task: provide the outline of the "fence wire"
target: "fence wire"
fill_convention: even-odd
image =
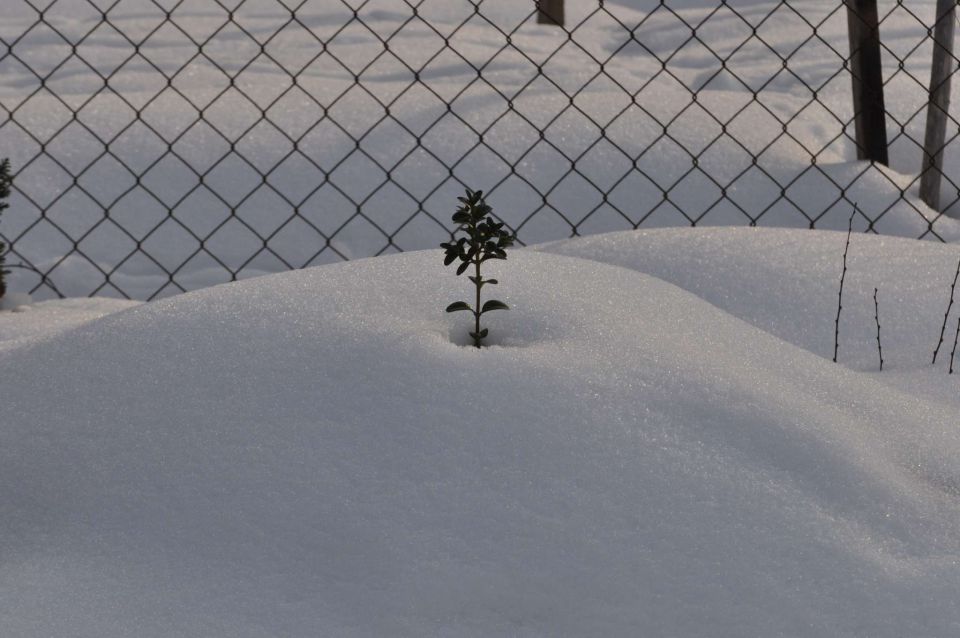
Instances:
[[[891,168],[856,161],[846,9],[841,0],[723,1],[566,0],[564,26],[539,19],[536,3],[501,0],[7,0],[0,32],[0,153],[15,164],[14,194],[0,227],[11,261],[35,270],[16,275],[34,293],[152,298],[256,274],[437,245],[450,235],[449,216],[463,187],[480,189],[522,244],[611,230],[661,226],[727,224],[843,228],[854,201],[860,203],[859,229],[925,238],[953,239],[950,215],[960,210],[960,170],[949,160],[959,123],[949,118],[941,211],[931,211],[917,198],[933,40],[934,2],[880,2],[880,24]]]

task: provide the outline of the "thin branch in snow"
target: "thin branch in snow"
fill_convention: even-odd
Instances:
[[[943,342],[944,333],[950,311],[954,302],[954,294],[957,282],[960,275],[960,261],[958,261],[957,271],[951,286],[949,302],[945,314],[938,343],[933,355],[932,364],[935,364],[939,350]]]
[[[833,362],[836,363],[838,359],[839,326],[840,316],[842,308],[842,296],[845,277],[847,270],[847,258],[852,230],[852,220],[858,209],[856,203],[854,203],[854,209],[848,221],[848,231],[845,248],[843,256],[843,268],[841,276],[839,293],[838,298],[838,310],[835,325],[835,337]]]
[[[877,330],[877,340],[880,363],[880,371],[882,371],[884,362],[882,354],[882,349],[880,331],[880,327],[877,296],[878,290],[875,286],[873,298],[875,305],[875,318]]]
[[[950,360],[949,374],[953,374],[953,365],[955,353],[956,352],[958,339],[960,339],[960,318],[958,318],[957,332],[956,333]]]

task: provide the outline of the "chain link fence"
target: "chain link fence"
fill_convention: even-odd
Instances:
[[[859,202],[858,229],[946,241],[960,237],[953,213],[960,212],[960,168],[952,156],[958,122],[949,119],[940,212],[928,209],[916,195],[922,158],[935,2],[879,2],[890,168],[856,160],[846,10],[841,0],[619,0],[566,0],[564,26],[538,21],[536,4],[519,0],[7,0],[0,29],[0,154],[12,158],[15,192],[0,224],[0,236],[11,246],[7,261],[27,267],[13,273],[13,287],[43,295],[113,295],[148,299],[257,274],[437,245],[450,235],[449,217],[463,188],[483,189],[495,211],[526,243],[639,227],[732,224],[844,229],[853,204]]]

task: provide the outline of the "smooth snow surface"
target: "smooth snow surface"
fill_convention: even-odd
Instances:
[[[830,310],[843,235],[829,232],[764,233],[744,229],[681,234],[634,233],[604,238],[629,268],[523,249],[489,269],[511,311],[490,314],[491,349],[466,348],[467,315],[444,315],[442,307],[467,295],[468,282],[442,266],[440,250],[350,262],[225,285],[133,308],[0,354],[5,401],[0,436],[0,533],[5,559],[0,575],[0,625],[7,636],[157,637],[472,636],[795,636],[948,637],[960,631],[960,450],[955,377],[899,362],[897,323],[945,302],[957,255],[933,243],[856,236],[851,251],[851,322],[867,270],[888,259],[904,268],[875,268],[890,329],[892,376],[934,376],[955,390],[924,401],[868,369],[852,326],[847,351],[864,371],[830,363],[818,338],[789,325]],[[749,257],[753,268],[740,285],[721,276]],[[757,307],[752,285],[773,295],[788,271],[782,294]],[[918,334],[935,321],[916,321]]]
[[[141,302],[103,298],[53,300],[31,304],[28,295],[8,293],[2,301],[14,300],[9,304],[9,311],[0,312],[0,351],[24,346],[71,329],[109,314],[139,305]]]
[[[29,294],[21,293],[11,293],[7,292],[0,300],[0,311],[11,311],[18,310],[28,305],[33,301]]]

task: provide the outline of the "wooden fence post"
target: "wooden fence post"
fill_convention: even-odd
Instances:
[[[940,191],[946,130],[949,117],[951,78],[954,71],[954,43],[956,7],[956,0],[938,0],[936,8],[936,19],[934,31],[934,45],[927,111],[920,191],[921,199],[935,210],[940,211]]]
[[[876,0],[844,0],[847,7],[848,29],[850,52],[850,66],[852,81],[857,153],[858,159],[866,159],[888,166],[888,155],[883,88],[877,3]]]
[[[564,26],[565,15],[564,14],[564,0],[538,0],[537,5],[538,10],[537,21],[540,24],[550,24],[560,26]]]

